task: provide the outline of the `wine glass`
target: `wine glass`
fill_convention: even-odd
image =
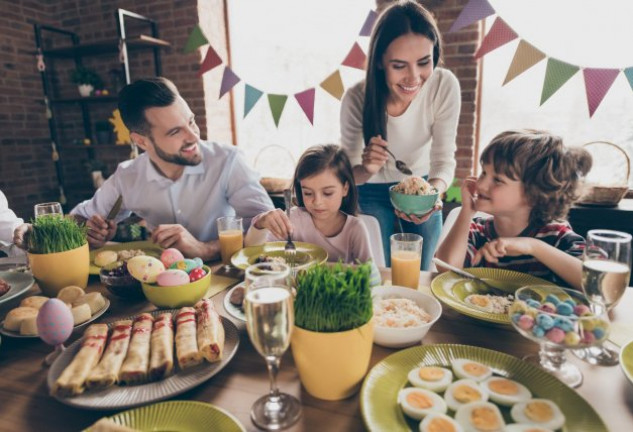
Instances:
[[[290,282],[291,269],[289,265],[281,262],[262,262],[260,263],[252,264],[245,270],[245,280],[244,284],[246,288],[261,277],[265,277],[283,285],[284,286],[290,286],[289,282]]]
[[[63,216],[63,212],[61,204],[58,202],[49,202],[47,203],[42,203],[34,205],[34,213],[36,218],[47,215],[52,215]]]
[[[271,263],[260,263],[246,269],[247,279],[244,306],[248,334],[253,345],[266,362],[270,379],[270,390],[268,394],[258,399],[251,408],[251,419],[257,427],[267,430],[280,430],[288,427],[295,423],[301,415],[301,404],[295,397],[279,391],[276,381],[282,355],[288,349],[294,324],[294,316],[293,299],[290,288],[286,283],[289,273],[288,265],[279,264],[285,268],[281,273],[271,274],[262,274],[261,264]]]
[[[243,245],[243,229],[242,218],[234,216],[226,216],[217,219],[218,233],[220,245],[221,258],[225,271],[229,271],[230,269],[231,258],[234,253],[242,249]]]
[[[608,337],[610,324],[605,310],[596,312],[591,310],[588,299],[580,292],[551,285],[532,285],[518,289],[515,294],[515,300],[508,311],[511,323],[521,335],[540,344],[539,356],[527,356],[524,360],[533,363],[537,363],[544,369],[571,387],[577,387],[582,383],[583,377],[578,367],[567,361],[564,350],[589,347],[603,343]]]
[[[591,303],[591,307],[594,312],[598,312],[603,309],[607,311],[615,307],[623,295],[628,284],[630,275],[631,251],[631,234],[609,230],[590,230],[587,235],[586,247],[583,256],[582,289]],[[618,364],[619,352],[604,346],[598,346],[575,351],[576,356],[591,364],[597,365],[610,366]]]

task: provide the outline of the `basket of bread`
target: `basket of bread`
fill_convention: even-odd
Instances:
[[[615,206],[626,194],[629,188],[630,164],[630,159],[626,152],[619,145],[604,141],[594,141],[586,144],[582,147],[591,154],[593,161],[591,170],[587,175],[581,190],[580,197],[577,202],[579,204],[601,206]]]
[[[292,184],[292,176],[295,166],[295,159],[288,149],[279,145],[267,145],[260,150],[255,158],[254,165],[255,170],[261,174],[260,183],[269,194],[283,192],[283,190],[291,188]]]

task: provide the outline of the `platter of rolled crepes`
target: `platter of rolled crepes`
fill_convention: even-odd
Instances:
[[[201,300],[193,307],[169,310],[159,310],[130,317],[105,324],[91,324],[85,331],[83,337],[68,347],[51,366],[47,379],[50,394],[63,403],[80,408],[111,410],[138,406],[172,397],[201,384],[222,370],[235,354],[239,345],[238,330],[232,322],[217,313],[211,300]]]

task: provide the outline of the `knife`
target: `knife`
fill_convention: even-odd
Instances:
[[[510,294],[512,294],[492,285],[492,284],[480,278],[475,275],[464,270],[451,265],[436,257],[431,260],[435,263],[465,278],[477,281],[483,284],[490,291],[494,294],[506,297]]]
[[[106,220],[113,220],[118,214],[121,208],[122,202],[122,195],[119,195],[119,196],[116,201],[106,218]]]

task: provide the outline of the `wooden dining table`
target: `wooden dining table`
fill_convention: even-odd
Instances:
[[[112,415],[120,411],[98,411],[73,408],[58,401],[49,395],[46,380],[48,369],[41,361],[53,349],[39,339],[20,339],[3,336],[0,348],[0,431],[71,431],[82,430],[104,416]],[[172,399],[207,402],[232,413],[249,432],[258,430],[250,420],[249,411],[254,401],[269,391],[269,381],[264,361],[254,349],[250,341],[243,322],[233,319],[224,309],[222,301],[228,289],[212,297],[217,309],[223,315],[232,319],[239,328],[240,345],[237,353],[224,369],[207,381]],[[359,393],[345,400],[332,402],[314,398],[303,389],[291,353],[287,351],[282,360],[278,381],[280,389],[299,398],[303,407],[302,418],[288,431],[366,431],[362,418]],[[599,414],[610,430],[616,432],[633,430],[633,387],[619,366],[607,367],[591,366],[568,353],[568,359],[580,368],[584,376],[584,382],[576,390]],[[445,306],[442,315],[422,341],[423,345],[436,344],[465,344],[496,350],[518,357],[538,353],[538,345],[522,337],[510,326],[496,326],[464,316]],[[87,291],[100,291],[111,300],[111,306],[98,322],[106,322],[156,309],[146,301],[131,301],[114,297],[101,284],[98,277],[91,276]],[[628,288],[622,300],[612,313],[611,318],[621,328],[633,328],[633,288]],[[373,345],[370,368],[397,350]],[[0,318],[19,303],[19,298],[0,304]],[[420,287],[429,287],[434,273],[421,272]],[[390,280],[390,269],[382,269],[383,280]],[[40,293],[35,284],[26,295]]]

